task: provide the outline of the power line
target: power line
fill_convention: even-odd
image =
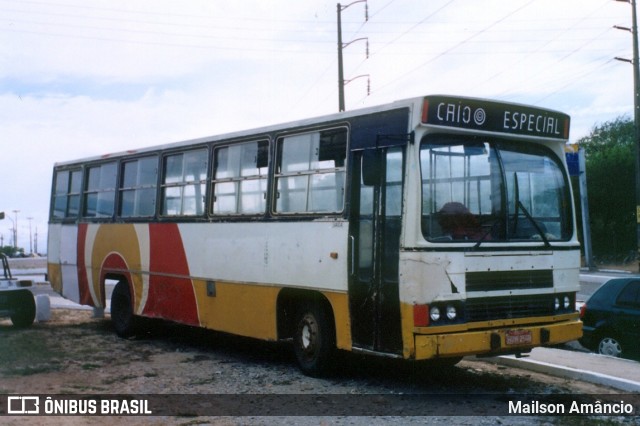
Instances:
[[[335,67],[336,60],[333,60],[303,94],[296,102],[295,105],[299,105],[302,100],[307,98],[307,95],[311,92],[330,70]],[[369,14],[368,20],[361,22],[360,26],[353,35],[354,37],[357,36],[364,26],[366,24],[374,17],[376,16],[389,6],[397,0],[390,0],[386,4],[376,11]],[[357,70],[368,58],[364,58],[355,68]],[[333,96],[335,95],[334,91],[326,96],[325,101],[329,96]]]
[[[576,76],[575,74],[572,75],[569,82],[552,92],[547,94],[533,102],[534,105],[539,105],[543,101],[555,95],[564,91],[568,88],[574,85],[584,78],[614,63],[615,59],[611,58],[607,61],[602,63],[602,59],[599,59],[600,65],[592,69],[586,71]]]
[[[579,24],[590,18],[604,8],[604,1],[601,5],[583,17],[573,25],[565,29],[549,40],[540,46],[534,51],[522,57],[514,64],[512,66],[522,63],[532,54],[544,51],[546,53],[554,53],[545,48],[555,41],[559,39],[569,32],[574,31]],[[482,84],[488,83],[496,78],[505,74],[510,67],[505,67],[505,68],[487,79]],[[592,43],[595,39],[599,39],[604,34],[609,31],[607,30],[587,40],[581,47],[582,48],[587,45]],[[560,62],[568,57],[568,55],[555,62]],[[569,54],[577,52],[575,48]]]
[[[413,30],[417,28],[421,25],[446,8],[456,0],[450,0],[445,4],[431,13],[416,24],[407,30],[403,32],[397,37],[384,45],[380,48],[373,54],[367,56],[373,56],[380,53],[381,51],[397,42],[400,39]],[[365,62],[365,60],[363,60],[353,69],[356,73]],[[390,5],[395,0],[393,0],[383,7],[383,9]],[[367,96],[369,96],[370,92],[370,85],[368,91]]]
[[[486,32],[515,14],[524,9],[534,2],[536,0],[530,0],[530,1],[497,20],[481,30],[474,33],[474,34],[442,52],[422,63],[416,67],[398,77],[385,85],[382,86],[381,89],[388,87],[400,80],[442,57],[454,50],[465,44],[474,38]],[[451,3],[450,1],[447,6]]]
[[[562,62],[571,56],[575,54],[596,40],[603,34],[611,30],[607,27],[603,32],[595,36],[589,40],[577,47],[568,52],[563,56],[554,61],[552,65],[556,65]],[[545,76],[546,79],[552,78],[557,81],[558,77],[557,74],[552,76]],[[503,95],[508,93],[514,89],[507,89],[500,94]],[[575,75],[574,69],[570,71],[574,74],[573,77],[575,81]],[[529,85],[531,86],[532,80],[528,80]],[[610,54],[605,57],[610,57]],[[602,61],[599,58],[598,62]],[[543,83],[539,83],[539,87],[540,85]]]
[[[207,16],[192,14],[188,14],[177,12],[156,12],[152,10],[134,10],[108,7],[88,6],[86,4],[76,5],[61,3],[46,2],[25,0],[14,1],[10,0],[0,0],[0,2],[5,2],[21,5],[27,4],[45,6],[62,7],[72,9],[82,9],[91,11],[108,12],[112,12],[122,14],[165,17],[173,19],[178,18],[200,19],[224,21],[229,21],[228,16],[218,18],[214,16]],[[267,18],[249,15],[235,16],[238,21],[253,21],[273,23],[273,22],[284,23],[312,23],[319,22],[328,23],[331,21],[306,20],[275,18],[271,17]],[[108,18],[96,17],[93,15],[79,15],[59,13],[41,12],[30,10],[11,10],[16,12],[32,14],[33,13],[46,14],[52,16],[62,16],[101,19],[116,19],[114,18]],[[147,21],[137,20],[134,22],[153,23],[158,21]],[[170,22],[165,24],[172,25]],[[132,22],[130,19],[126,21]]]
[[[93,15],[38,11],[36,10],[23,10],[0,8],[0,11],[5,17],[11,13],[16,13],[30,16],[37,15],[48,17],[66,18],[112,22],[116,22],[120,24],[137,24],[196,29],[205,29],[249,31],[256,32],[281,32],[284,28],[272,26],[274,21],[263,18],[258,20],[270,24],[263,28],[252,25],[243,25],[250,18],[239,18],[235,19],[225,18],[224,21],[225,25],[206,23],[208,24],[183,23],[172,21],[162,21],[164,22],[149,20],[125,18],[121,16],[97,16]],[[313,33],[315,30],[305,30],[299,28],[303,24],[313,22],[311,21],[291,20],[285,22],[295,23],[298,28],[296,32],[306,32]],[[215,19],[217,18],[205,17],[200,16],[200,20],[205,19]],[[52,22],[46,22],[45,25],[52,25]],[[229,25],[230,20],[235,24]]]
[[[211,50],[233,51],[244,52],[253,52],[262,53],[267,52],[278,53],[292,53],[310,55],[327,54],[332,53],[328,50],[324,52],[316,50],[289,48],[254,47],[221,45],[201,45],[184,43],[151,41],[95,36],[72,34],[67,34],[30,30],[6,29],[0,28],[0,31],[36,35],[44,35],[53,37],[88,40],[93,40],[131,44],[180,48],[189,48]]]
[[[325,39],[303,39],[252,37],[241,35],[213,35],[200,33],[196,34],[135,29],[107,27],[90,25],[63,23],[57,23],[29,20],[17,20],[9,18],[0,18],[0,21],[9,22],[13,24],[20,23],[31,25],[52,26],[57,27],[83,29],[101,31],[110,31],[122,33],[145,35],[179,37],[195,39],[212,40],[236,40],[266,42],[309,43],[325,45],[329,46],[329,42]],[[503,44],[508,45],[512,44],[511,40],[507,40],[503,38],[499,40],[485,40],[479,41],[469,40],[468,43],[491,44]],[[524,53],[535,53],[559,37],[559,35],[550,40],[542,46],[534,50],[527,50],[519,49],[518,51]],[[5,31],[26,32],[36,33],[35,31],[18,29],[13,26],[9,28],[0,29]],[[414,44],[424,44],[424,41],[403,41],[401,44],[409,45]],[[110,41],[117,41],[117,39],[107,37],[93,36],[92,39],[102,39]],[[60,34],[50,33],[46,31],[38,30],[37,33],[63,36],[66,34]],[[529,42],[533,43],[539,40],[533,39],[519,39],[518,42]],[[567,39],[570,41],[579,41],[592,40],[592,38],[587,39],[581,38]],[[463,54],[485,54],[481,51],[477,50],[473,52],[463,52]],[[184,46],[216,48],[216,46],[201,46],[182,44]],[[129,40],[122,40],[125,42],[136,42]],[[374,53],[375,54],[379,53],[383,48]],[[498,52],[501,53],[513,53],[511,52]],[[75,34],[69,34],[69,36],[75,36]],[[393,42],[388,42],[387,46],[391,44]],[[401,55],[404,53],[394,53]],[[155,43],[161,45],[161,42]]]
[[[17,25],[2,27],[0,31],[81,40],[99,40],[108,42],[180,48],[206,49],[235,52],[269,52],[314,55],[329,55],[333,53],[333,36],[330,41],[326,35],[334,33],[324,30],[324,24],[333,26],[335,22],[326,20],[285,19],[269,17],[245,16],[231,19],[185,13],[179,14],[68,4],[61,2],[0,0],[0,4],[7,4],[11,7],[0,7],[0,22],[10,22]],[[451,55],[502,55],[521,54],[517,64],[538,53],[557,55],[556,65],[581,52],[599,52],[605,50],[591,42],[603,40],[603,33],[590,38],[569,31],[594,29],[593,23],[603,20],[602,15],[587,15],[560,33],[551,33],[548,27],[506,30],[497,25],[509,19],[509,24],[551,22],[555,25],[567,22],[569,18],[515,18],[515,14],[534,2],[532,0],[476,32],[462,28],[481,21],[473,16],[445,29],[426,27],[425,23],[445,22],[437,14],[454,4],[454,0],[448,1],[419,21],[390,21],[382,11],[390,11],[396,0],[390,0],[372,14],[367,32],[374,34],[390,34],[390,38],[376,49],[375,40],[372,40],[372,56],[397,55],[416,55],[416,50],[404,53],[392,48],[406,46],[407,51],[418,43],[425,44],[424,40],[417,41],[413,36],[462,34],[464,39],[443,51],[419,52],[427,57],[418,66],[380,86],[374,92],[380,92],[417,71],[443,57]],[[335,60],[325,60],[326,67],[317,66],[311,76],[312,82],[303,93],[302,100],[320,83],[335,64]],[[17,5],[65,7],[67,11],[17,10]],[[528,37],[516,39],[524,48],[513,49],[506,47],[514,42],[513,38],[508,39],[502,34],[517,31]],[[398,23],[411,24],[407,30],[386,31]],[[7,18],[11,12],[38,17],[34,20],[23,17],[16,19]],[[163,19],[198,18],[196,22],[168,22]],[[507,72],[504,68],[480,84],[486,84]],[[294,38],[279,37],[279,31],[295,33]],[[317,23],[314,29],[302,28],[303,23]],[[550,45],[562,37],[566,45]],[[134,24],[121,28],[107,23]],[[21,24],[36,25],[41,28],[21,28]],[[236,40],[244,43],[228,46],[228,40]],[[544,77],[531,81],[536,85],[545,82]],[[366,62],[360,61],[352,72],[359,70]],[[124,17],[107,16],[110,13],[122,13]],[[216,29],[201,22],[215,22]],[[209,31],[219,29],[227,30],[224,34]],[[70,20],[82,18],[84,23],[75,23]],[[550,33],[550,39],[541,37],[543,32]],[[273,25],[265,26],[261,24],[285,24],[278,28]],[[293,43],[304,43],[303,48],[296,47]],[[142,36],[126,38],[127,33]],[[55,19],[48,23],[42,16]],[[67,25],[59,18],[69,18]],[[316,32],[317,37],[305,37]],[[479,37],[488,33],[490,37]],[[361,24],[356,33],[363,29]],[[98,12],[106,15],[96,16]],[[609,0],[600,3],[608,4]]]
[[[290,38],[278,40],[277,38],[249,37],[241,35],[232,35],[228,33],[224,35],[213,35],[200,33],[196,34],[148,30],[123,28],[108,27],[82,24],[60,23],[29,20],[19,20],[8,18],[0,18],[0,21],[9,22],[13,24],[18,23],[31,25],[50,26],[55,27],[70,28],[92,30],[145,35],[164,36],[207,39],[232,40],[259,41],[284,41],[296,43],[300,42],[322,44],[327,44],[327,40],[307,39],[290,39]],[[8,31],[16,28],[12,28],[4,29]]]
[[[372,54],[371,57],[388,47],[392,45],[400,39],[415,29],[423,24],[441,11],[445,9],[456,0],[451,0],[445,4],[411,27],[407,30],[402,33],[397,37],[385,44]]]

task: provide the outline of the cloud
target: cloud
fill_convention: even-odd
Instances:
[[[164,0],[61,2],[3,0],[0,4],[0,142],[5,149],[0,159],[0,166],[12,180],[12,186],[3,185],[0,211],[18,210],[37,219],[44,239],[53,162],[218,134],[338,112],[336,21],[336,4],[323,1],[205,1],[173,2]],[[354,4],[342,12],[344,42],[367,36],[371,55],[366,60],[364,42],[355,42],[344,49],[345,79],[368,73],[372,92],[367,97],[367,79],[355,79],[344,88],[348,110],[431,93],[442,93],[493,98],[542,106],[570,113],[573,117],[572,139],[586,135],[593,125],[632,111],[632,80],[629,65],[612,61],[613,56],[631,56],[630,34],[610,29],[614,24],[630,25],[629,5],[605,0],[468,1],[434,0],[391,0],[382,2],[369,1],[369,21],[365,24],[363,4]]]

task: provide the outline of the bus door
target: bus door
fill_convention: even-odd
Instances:
[[[351,253],[351,268],[349,284],[350,311],[353,347],[388,353],[402,353],[399,292],[399,255],[401,224],[404,146],[354,151],[354,169],[352,180],[352,198],[350,231]]]

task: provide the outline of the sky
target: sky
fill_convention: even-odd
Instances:
[[[0,209],[8,216],[0,222],[0,244],[12,245],[12,231],[17,221],[18,247],[46,253],[47,225],[53,163],[242,130],[338,112],[337,2],[321,0],[0,0]],[[341,6],[346,108],[351,110],[429,94],[462,95],[535,105],[568,113],[572,117],[571,142],[588,135],[595,125],[633,114],[633,66],[614,57],[632,59],[632,34],[612,27],[631,27],[631,4],[613,0],[367,0],[368,18],[365,22],[365,3],[346,0]]]

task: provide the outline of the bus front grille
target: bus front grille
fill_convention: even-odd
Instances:
[[[514,296],[487,298],[467,299],[465,307],[465,321],[470,322],[530,317],[554,315],[554,295],[535,295],[521,296]]]
[[[465,275],[466,287],[467,291],[495,291],[517,289],[528,289],[553,288],[553,270],[513,270],[511,271],[493,271],[467,272]]]

